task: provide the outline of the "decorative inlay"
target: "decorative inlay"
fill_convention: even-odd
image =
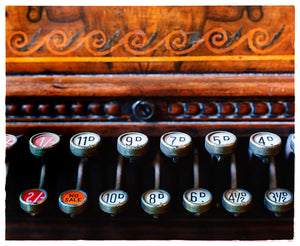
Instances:
[[[39,28],[35,34],[30,37],[23,31],[18,31],[11,34],[7,40],[7,45],[10,51],[18,56],[29,56],[35,53],[38,53],[40,48],[44,48],[53,55],[62,56],[66,56],[75,51],[80,47],[84,47],[92,56],[105,56],[118,49],[124,48],[131,56],[151,56],[153,52],[159,49],[166,49],[174,55],[186,55],[197,49],[202,50],[207,49],[214,54],[224,54],[237,49],[242,43],[246,42],[252,54],[260,54],[258,55],[268,54],[287,40],[294,43],[294,33],[288,33],[284,32],[285,26],[272,35],[264,28],[255,28],[242,35],[243,25],[235,33],[231,35],[228,31],[220,27],[215,27],[200,37],[200,29],[192,33],[188,33],[181,30],[176,30],[172,31],[160,40],[156,40],[160,29],[150,35],[141,30],[130,31],[122,37],[119,37],[121,30],[116,30],[114,34],[109,37],[101,30],[95,30],[88,33],[83,37],[81,34],[83,29],[79,29],[73,36],[68,38],[67,33],[61,30],[55,30],[40,38],[41,28]]]

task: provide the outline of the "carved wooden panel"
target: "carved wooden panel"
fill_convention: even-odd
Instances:
[[[65,7],[61,6],[33,7],[17,7],[7,6],[6,11],[6,45],[7,55],[6,62],[8,74],[17,73],[154,73],[229,72],[292,72],[294,68],[294,6],[219,6],[151,7],[146,6],[136,7],[94,7],[89,6]]]

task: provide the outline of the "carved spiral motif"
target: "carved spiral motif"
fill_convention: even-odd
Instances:
[[[9,45],[10,44],[13,49],[21,50],[23,48],[27,45],[28,45],[28,38],[27,34],[21,31],[17,31],[19,32],[15,32],[13,36],[11,37],[10,41]]]
[[[263,48],[268,46],[269,45],[271,41],[269,35],[264,29],[258,28],[249,32],[248,44],[249,44],[250,49],[258,53],[265,53],[265,50],[269,50],[267,49],[264,50]],[[277,47],[277,44],[275,44],[274,47]]]
[[[95,54],[104,47],[107,41],[106,35],[101,31],[93,31],[86,36],[84,40],[85,46],[89,52]]]
[[[169,50],[173,51],[177,51],[185,47],[187,44],[188,39],[186,33],[180,30],[177,30],[168,35],[166,41],[166,46],[167,46]]]
[[[140,49],[147,44],[148,39],[146,34],[144,32],[140,31],[136,31],[129,34],[127,40],[128,42],[123,43],[125,44],[125,46],[130,50],[136,50]],[[127,43],[128,45],[127,47],[126,45]]]
[[[115,34],[108,38],[102,30],[95,30],[89,33],[84,37],[80,36],[81,30],[71,38],[63,31],[56,30],[42,37],[39,37],[40,29],[30,39],[27,34],[21,31],[17,31],[10,36],[7,41],[8,48],[16,55],[25,56],[30,55],[44,45],[46,46],[47,50],[56,55],[65,55],[74,51],[83,45],[92,55],[102,56],[106,55],[123,46],[131,55],[151,55],[152,52],[164,45],[170,52],[176,55],[184,55],[189,53],[198,48],[201,44],[205,44],[206,48],[215,54],[223,54],[235,49],[246,41],[251,51],[257,54],[265,54],[270,52],[287,40],[293,40],[294,33],[290,33],[283,35],[284,27],[271,38],[269,34],[265,29],[259,28],[252,29],[243,35],[239,34],[242,28],[235,34],[231,36],[226,30],[220,27],[215,27],[201,37],[191,38],[191,33],[187,33],[181,30],[174,30],[160,40],[157,40],[157,35],[150,36],[141,30],[132,31],[126,34],[122,37],[119,37],[120,29]]]
[[[214,31],[209,33],[208,35],[209,37],[209,43],[218,48],[219,48],[223,47],[228,40],[228,36],[225,30],[221,28],[216,28],[218,29],[214,29]]]
[[[68,44],[68,42],[67,37],[65,32],[61,31],[55,31],[50,34],[49,38],[46,43],[46,46],[48,50],[57,55],[60,55],[61,50],[63,50]]]

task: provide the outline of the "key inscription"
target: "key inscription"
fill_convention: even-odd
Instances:
[[[212,197],[211,193],[204,189],[199,188],[195,189],[192,189],[188,190],[185,194],[186,199],[190,202],[197,205],[206,204],[211,201]]]
[[[56,144],[59,140],[58,138],[53,135],[43,134],[45,135],[40,135],[36,137],[32,140],[32,143],[36,146],[41,148],[50,147]]]
[[[23,201],[24,201],[31,204],[35,204],[41,202],[47,198],[47,196],[45,192],[43,190],[39,189],[31,189],[29,190],[24,192],[21,197]]]
[[[280,137],[274,134],[270,133],[265,133],[263,132],[256,135],[255,135],[253,139],[255,143],[261,146],[265,146],[267,147],[279,145],[281,142]]]
[[[274,189],[269,191],[268,191],[267,195],[268,199],[275,203],[282,204],[289,203],[293,198],[292,194],[287,190],[281,189]]]
[[[153,190],[145,193],[144,198],[147,203],[153,206],[163,206],[168,203],[170,198],[169,194],[165,191],[161,190]]]
[[[225,196],[226,200],[232,204],[239,205],[241,205],[249,203],[251,201],[251,197],[250,193],[245,190],[239,189],[231,189],[227,191],[226,190]]]
[[[127,193],[121,190],[108,190],[110,191],[105,191],[101,196],[101,198],[102,202],[109,205],[112,205],[116,206],[125,203],[127,201],[128,197]]]
[[[136,133],[127,133],[129,134],[125,134],[121,139],[121,141],[124,145],[132,147],[138,147],[143,146],[148,143],[148,139],[144,134]]]
[[[188,145],[191,141],[191,137],[188,135],[184,133],[178,132],[173,132],[175,133],[171,133],[165,136],[164,140],[167,145],[174,147],[179,147]]]
[[[67,191],[62,194],[61,198],[62,202],[63,202],[70,205],[76,205],[81,203],[85,201],[87,198],[86,194],[79,190],[73,190],[71,191]]]
[[[79,147],[90,147],[96,145],[100,140],[100,139],[99,135],[92,133],[81,133],[83,134],[79,134],[75,137],[74,137],[72,141],[73,141],[74,145],[78,146]]]
[[[223,132],[219,131],[221,132],[216,132],[210,135],[209,137],[209,141],[214,144],[219,145],[224,145],[224,146],[228,145],[232,145],[236,140],[236,136],[228,132]]]

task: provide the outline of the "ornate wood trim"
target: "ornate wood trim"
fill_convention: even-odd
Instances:
[[[224,28],[219,27],[215,27],[210,30],[201,37],[198,37],[199,31],[190,33],[180,30],[173,30],[160,40],[155,40],[159,31],[154,34],[149,35],[141,30],[132,31],[119,38],[120,29],[115,32],[110,38],[101,30],[95,30],[87,34],[83,37],[79,37],[82,29],[78,31],[68,40],[67,33],[61,30],[55,30],[45,35],[41,38],[38,38],[41,32],[41,27],[30,39],[24,31],[17,31],[8,36],[7,42],[8,50],[17,56],[30,56],[33,61],[33,55],[44,46],[46,53],[50,53],[50,56],[65,56],[73,53],[76,58],[76,52],[81,46],[88,51],[88,53],[94,56],[106,56],[114,51],[122,48],[132,56],[152,56],[153,52],[163,48],[171,52],[172,55],[186,55],[194,51],[200,54],[204,52],[203,49],[207,49],[214,54],[225,54],[239,48],[245,41],[249,47],[248,54],[269,54],[281,45],[287,40],[294,46],[294,33],[284,33],[285,25],[272,37],[265,28],[256,28],[249,30],[246,34],[241,34],[243,25],[231,37]],[[15,62],[21,59],[10,57],[6,62]],[[47,57],[39,57],[38,62],[48,62]],[[294,55],[282,48],[281,53]],[[121,57],[114,57],[113,62],[119,62]],[[256,56],[251,59],[260,59],[260,57]],[[227,60],[226,56],[222,56],[223,60]],[[132,61],[127,57],[127,62]],[[56,61],[62,61],[59,57]],[[96,61],[106,61],[104,59]],[[293,59],[292,55],[289,59]],[[201,55],[198,59],[201,60]],[[51,59],[52,63],[55,60]]]
[[[152,118],[156,121],[200,121],[229,120],[249,121],[270,120],[294,120],[294,104],[293,100],[251,101],[238,100],[234,99],[230,101],[204,100],[198,99],[198,101],[192,100],[185,100],[179,101],[174,100],[154,99],[150,98],[149,100],[155,102],[153,105],[155,113]],[[119,100],[114,101],[97,99],[81,100],[76,98],[69,100],[46,100],[41,99],[33,101],[27,100],[25,101],[20,100],[16,101],[8,99],[6,109],[7,121],[27,121],[29,120],[33,122],[40,121],[114,121],[124,122],[129,121],[139,121],[140,119],[134,115],[132,107],[137,99]]]
[[[163,73],[220,72],[293,72],[294,68],[294,41],[295,37],[294,6],[224,6],[220,7],[210,6],[120,6],[113,7],[101,6],[42,6],[8,6],[6,20],[6,71],[10,74],[22,73],[29,74],[41,73],[46,74],[60,73],[76,74]],[[29,64],[35,63],[34,68]],[[21,16],[16,19],[15,15]]]

